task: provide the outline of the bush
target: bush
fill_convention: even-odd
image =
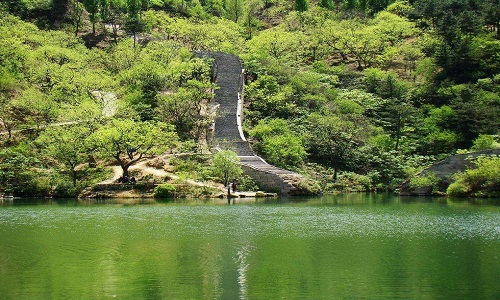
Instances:
[[[430,188],[434,191],[436,190],[439,182],[439,178],[433,173],[431,172],[424,175],[420,175],[412,178],[410,180],[410,188]]]
[[[297,184],[297,188],[301,191],[301,194],[308,195],[318,195],[322,193],[321,187],[318,181],[309,179],[301,181]]]
[[[247,175],[244,175],[239,178],[238,179],[238,185],[237,189],[241,191],[255,191],[259,190],[259,187],[253,178]]]
[[[209,168],[205,168],[209,164],[210,156],[206,155],[194,154],[196,155],[180,155],[171,159],[170,163],[174,168],[175,172],[177,175],[198,180],[208,180],[213,179]]]
[[[365,175],[361,175],[351,172],[342,172],[338,177],[336,181],[331,181],[326,184],[325,189],[325,193],[342,191],[343,192],[355,192],[370,191],[372,187],[371,181],[370,177]]]
[[[174,198],[176,194],[176,188],[174,185],[170,184],[166,183],[168,184],[161,184],[155,187],[154,192],[154,197],[157,198]]]
[[[496,197],[500,196],[500,157],[496,156],[486,157],[482,156],[477,158],[474,162],[475,168],[469,169],[463,173],[459,173],[455,175],[453,183],[447,188],[447,194],[451,196],[463,196],[486,197]]]
[[[78,187],[74,187],[71,182],[60,182],[53,188],[52,192],[52,196],[56,198],[73,198],[77,196],[79,191]]]
[[[469,192],[468,187],[464,184],[461,182],[455,182],[451,184],[450,184],[446,191],[447,195],[455,197],[462,197],[466,196]]]
[[[470,150],[476,151],[485,150],[495,148],[496,141],[494,136],[490,135],[481,134],[474,140],[473,145]]]

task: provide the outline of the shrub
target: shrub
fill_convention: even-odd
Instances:
[[[301,181],[297,184],[297,188],[301,191],[302,194],[307,195],[318,195],[322,193],[321,187],[318,181],[314,180],[309,179]]]
[[[454,182],[448,186],[447,191],[446,190],[447,195],[457,197],[462,197],[467,195],[469,191],[467,186],[464,183],[460,182]]]
[[[500,156],[489,156],[491,157],[480,156],[474,162],[475,168],[468,169],[463,173],[459,173],[455,175],[453,183],[448,187],[447,194],[451,196],[464,196],[487,197],[496,197],[500,196]]]
[[[196,154],[194,155],[181,155],[171,159],[170,163],[174,168],[177,175],[199,180],[207,180],[212,179],[210,169],[205,167],[209,163],[210,155],[202,155]]]
[[[372,186],[370,177],[365,175],[361,175],[351,172],[342,172],[338,177],[336,181],[331,181],[326,183],[325,188],[325,193],[332,192],[336,192],[340,191],[345,192],[358,192],[367,191],[371,190]]]
[[[247,175],[244,175],[239,178],[238,179],[238,190],[243,191],[255,191],[259,190],[259,187],[253,178]]]
[[[434,173],[430,172],[428,174],[422,175],[417,176],[410,179],[410,187],[413,188],[432,188],[433,191],[435,191],[439,182],[439,178]]]
[[[166,183],[168,184],[161,184],[155,187],[154,192],[154,197],[157,198],[171,198],[175,197],[176,192],[176,188],[174,185],[170,184]]]
[[[77,196],[78,194],[79,188],[72,185],[72,183],[68,182],[60,182],[53,188],[52,192],[52,196],[56,198],[73,198]]]
[[[470,149],[474,151],[485,150],[495,148],[495,144],[496,144],[494,136],[490,135],[481,134],[474,140],[473,145]]]

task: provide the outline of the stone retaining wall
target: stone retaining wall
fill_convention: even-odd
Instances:
[[[290,188],[278,175],[268,172],[263,171],[259,169],[249,165],[241,164],[242,167],[245,174],[253,178],[256,182],[260,188],[266,191],[274,192],[285,195],[289,192]]]

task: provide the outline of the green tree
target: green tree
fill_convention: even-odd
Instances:
[[[224,3],[225,10],[227,15],[229,19],[233,20],[236,24],[238,22],[243,13],[243,1],[241,0],[225,0]]]
[[[296,11],[301,12],[301,13],[307,11],[308,9],[308,4],[307,0],[295,0],[295,6],[294,6]]]
[[[334,4],[332,0],[321,0],[320,5],[322,7],[328,9],[334,9]]]
[[[343,25],[344,31],[340,38],[340,42],[342,46],[343,52],[345,52],[349,55],[354,58],[360,70],[373,66],[378,56],[383,53],[387,45],[383,35],[379,34],[376,27],[371,26],[367,26],[359,22],[351,20],[346,20]]]
[[[472,81],[476,79],[476,74],[479,67],[476,58],[474,60],[472,43],[473,37],[480,33],[483,25],[480,1],[456,0],[420,0],[415,3],[416,12],[424,19],[429,20],[430,24],[435,30],[440,40],[440,42],[436,50],[436,60],[438,65],[442,68],[440,74],[442,80],[450,79],[457,83],[463,83]]]
[[[352,119],[354,116],[344,117],[334,115],[330,116],[323,116],[316,114],[312,114],[309,119],[310,125],[307,141],[310,155],[316,161],[334,169],[334,178],[336,181],[339,170],[348,170],[352,169],[359,148],[365,144],[372,131],[368,123],[358,116],[357,120]]]
[[[58,113],[58,108],[55,102],[47,98],[46,94],[34,88],[30,88],[22,92],[19,97],[12,101],[11,112],[13,118],[19,121],[28,127],[34,128],[38,131],[53,121],[54,121]]]
[[[500,40],[500,0],[483,0],[485,1],[481,1],[482,9],[483,13],[484,11],[485,24],[488,25],[489,29],[494,32],[496,31],[496,36],[497,40]]]
[[[73,24],[74,35],[77,36],[80,31],[82,24],[83,26],[83,21],[85,6],[77,0],[69,0],[70,14],[71,23]]]
[[[15,78],[14,74],[10,73],[6,68],[0,66],[0,124],[7,133],[8,135],[8,139],[12,139],[12,132],[16,127],[20,120],[16,116],[12,104],[14,100],[17,96],[19,91],[22,87],[20,82]]]
[[[455,111],[448,106],[445,105],[438,108],[430,108],[425,118],[421,127],[417,129],[420,137],[418,143],[419,145],[417,149],[418,152],[424,155],[436,155],[444,153],[451,153],[456,149],[459,138],[459,135],[453,131],[453,127],[455,126],[454,121],[456,117]]]
[[[36,191],[36,187],[35,189],[37,173],[34,169],[38,161],[30,155],[16,149],[0,149],[0,182],[3,182],[0,186],[0,192],[4,193],[8,195],[22,196],[31,194],[32,197]]]
[[[96,23],[99,21],[99,12],[101,1],[102,0],[84,0],[83,3],[84,6],[89,15],[89,19],[92,25],[92,34],[95,34],[96,31],[95,28]]]
[[[155,123],[147,122],[137,122],[130,120],[126,120],[114,119],[108,124],[99,129],[90,136],[88,140],[89,144],[96,154],[102,158],[115,159],[122,169],[124,176],[128,176],[128,168],[147,155],[153,155],[162,153],[172,147],[173,147],[177,140],[177,136],[170,125],[159,122]]]
[[[306,153],[302,138],[290,130],[290,125],[284,119],[265,119],[267,120],[262,120],[250,131],[250,135],[255,139],[254,146],[255,150],[263,154],[266,159],[271,163],[284,168],[297,168],[301,166],[306,156]]]
[[[74,125],[69,126],[56,126],[48,128],[40,135],[36,141],[41,147],[45,156],[63,166],[63,170],[68,169],[74,188],[77,184],[78,173],[77,166],[86,160],[88,154],[88,150],[86,146],[86,138],[89,133],[88,129],[82,126]]]
[[[202,104],[211,98],[212,94],[206,91],[210,91],[211,84],[199,82],[200,81],[191,80],[188,86],[179,88],[175,94],[162,96],[159,98],[158,105],[156,112],[161,120],[175,125],[177,133],[183,138],[192,137],[196,137],[195,133],[200,132],[197,127],[204,117],[200,114],[202,109]]]
[[[368,92],[372,92],[384,99],[367,109],[365,115],[373,119],[376,124],[384,128],[391,136],[395,141],[395,151],[399,152],[402,139],[413,131],[413,127],[411,125],[415,124],[416,109],[410,100],[408,94],[408,88],[405,82],[397,78],[396,74],[392,72],[384,72],[373,68],[365,71],[366,77],[365,79]]]
[[[259,28],[263,26],[262,22],[260,22],[257,16],[257,15],[262,8],[263,4],[260,0],[250,0],[245,2],[244,9],[244,22],[246,29],[248,33],[248,39],[252,39],[254,31],[258,30]]]
[[[243,172],[242,168],[239,164],[239,158],[235,152],[230,150],[221,150],[214,154],[213,161],[212,163],[214,175],[219,178],[221,182],[227,186],[231,178],[235,179],[241,176]]]
[[[136,47],[137,33],[142,31],[144,24],[142,18],[141,12],[142,2],[141,0],[126,0],[127,14],[125,24],[126,29],[132,32],[134,43],[134,48]]]

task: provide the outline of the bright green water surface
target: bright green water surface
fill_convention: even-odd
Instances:
[[[146,203],[130,200],[78,203],[74,201],[28,204],[20,200],[0,202],[0,299],[301,299],[500,299],[500,199],[484,201],[455,201],[444,199],[402,198],[386,195],[345,195],[308,199],[238,200],[230,206],[223,200],[194,200],[165,203]]]

